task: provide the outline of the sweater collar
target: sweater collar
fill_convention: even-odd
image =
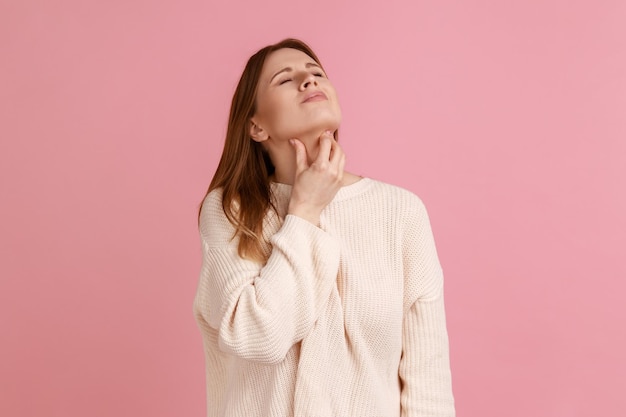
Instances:
[[[341,187],[336,194],[332,202],[342,201],[353,197],[360,194],[369,188],[373,181],[367,177],[362,177],[361,179],[349,185]],[[272,193],[278,201],[288,200],[291,194],[292,189],[292,185],[275,182],[270,182]]]

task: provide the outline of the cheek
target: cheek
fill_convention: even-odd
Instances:
[[[340,105],[339,100],[335,91],[333,90],[334,91],[330,92],[332,98],[331,98],[334,109],[339,113],[340,113]]]
[[[335,90],[331,88],[331,89],[328,90],[329,95],[332,97],[331,99],[334,105],[338,108],[340,107],[339,100],[339,99]]]
[[[277,138],[287,135],[293,135],[293,133],[287,133],[292,131],[294,127],[294,122],[297,126],[297,117],[293,114],[292,109],[293,105],[288,103],[285,101],[275,97],[265,97],[263,101],[257,109],[258,119],[260,123],[269,136]]]
[[[285,113],[290,108],[287,105],[285,100],[278,96],[269,96],[264,98],[259,112],[266,121],[273,124],[279,122]]]
[[[338,107],[340,107],[339,100],[339,98],[338,98],[336,93],[333,93],[333,100],[334,104]]]

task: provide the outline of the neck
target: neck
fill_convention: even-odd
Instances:
[[[293,185],[296,172],[296,157],[295,150],[291,144],[286,140],[278,141],[267,141],[267,149],[275,169],[273,180],[279,183]],[[319,150],[319,142],[322,132],[308,135],[302,135],[297,138],[305,145],[309,166],[317,157]]]

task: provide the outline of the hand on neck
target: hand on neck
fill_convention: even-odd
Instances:
[[[296,156],[294,147],[290,144],[288,140],[268,141],[267,148],[275,170],[272,180],[279,183],[288,184],[293,185],[296,171]],[[296,136],[297,139],[303,143],[306,149],[308,162],[310,164],[314,162],[318,155],[320,139],[323,133],[327,129],[322,129],[311,133],[307,133]]]

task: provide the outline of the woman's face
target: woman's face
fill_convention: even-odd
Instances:
[[[256,100],[256,113],[251,119],[254,124],[261,128],[268,137],[274,140],[285,140],[313,135],[319,136],[324,130],[335,131],[339,126],[341,119],[341,113],[335,89],[327,78],[325,73],[313,59],[306,54],[296,49],[286,48],[272,52],[266,59],[259,81]]]

